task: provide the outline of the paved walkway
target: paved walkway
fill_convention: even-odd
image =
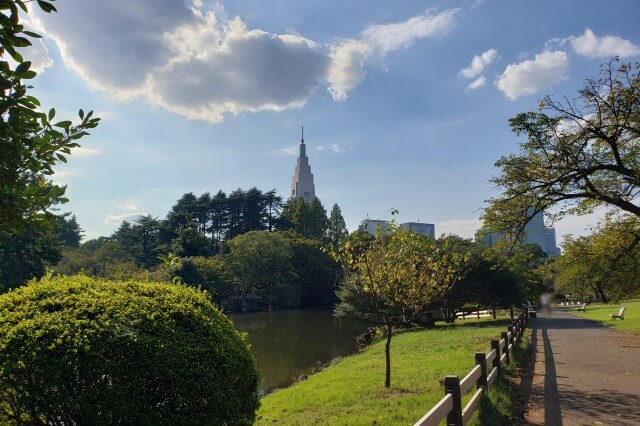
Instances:
[[[527,405],[527,423],[534,425],[640,425],[640,338],[564,312],[558,311],[552,314],[532,319],[529,323],[532,330],[532,344],[536,351],[535,370],[532,379],[524,383],[524,387],[530,387],[530,398]]]

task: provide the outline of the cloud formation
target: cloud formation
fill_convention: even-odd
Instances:
[[[630,41],[617,36],[607,35],[600,37],[596,36],[591,29],[586,28],[584,34],[577,36],[572,36],[567,39],[575,52],[580,55],[591,58],[610,58],[614,56],[625,57],[640,55],[640,46],[636,45]]]
[[[474,90],[479,88],[485,85],[486,81],[486,79],[484,76],[480,76],[467,85],[466,90]]]
[[[462,13],[461,9],[448,9],[438,13],[432,10],[411,18],[405,21],[380,25],[373,25],[364,30],[359,38],[343,40],[331,46],[330,53],[330,65],[327,78],[328,89],[334,100],[343,100],[347,98],[348,92],[360,84],[366,75],[364,68],[366,61],[372,57],[382,58],[390,52],[403,48],[407,48],[420,39],[430,37],[439,37],[447,34],[455,27]]]
[[[534,59],[526,60],[521,62],[508,65],[504,71],[497,79],[496,84],[499,90],[503,92],[508,99],[513,100],[525,95],[533,94],[546,87],[559,82],[567,78],[567,74],[569,67],[569,61],[566,52],[562,51],[549,51],[547,50],[535,55]]]
[[[133,212],[131,213],[126,213],[115,215],[106,215],[104,222],[111,224],[118,224],[124,221],[132,222],[141,217],[147,215],[147,213],[137,212]]]
[[[466,78],[470,79],[475,78],[483,73],[486,67],[494,60],[498,57],[498,52],[494,49],[490,49],[478,55],[475,55],[472,59],[471,64],[465,68],[460,71],[460,75]]]
[[[74,158],[79,157],[95,156],[100,154],[100,151],[96,149],[92,148],[88,148],[79,146],[80,147],[71,148],[71,154]]]
[[[238,17],[227,20],[220,4],[210,8],[200,0],[113,0],[98,3],[81,0],[67,0],[59,5],[60,14],[53,17],[34,10],[34,22],[38,29],[56,42],[65,63],[94,88],[114,95],[121,99],[143,98],[148,102],[188,118],[220,123],[228,115],[265,110],[275,111],[302,106],[319,87],[326,84],[334,100],[344,100],[365,76],[364,63],[370,56],[382,57],[389,52],[410,46],[421,38],[441,36],[452,30],[460,9],[449,9],[438,13],[430,11],[401,22],[371,26],[364,30],[358,40],[344,40],[332,45],[322,45],[300,35],[272,33],[250,28]]]

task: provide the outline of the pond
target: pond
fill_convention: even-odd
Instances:
[[[336,357],[346,355],[356,350],[355,337],[364,331],[369,326],[363,323],[344,319],[335,319],[331,310],[291,310],[287,311],[257,312],[228,315],[238,330],[248,333],[248,340],[257,363],[261,376],[259,391],[262,394],[291,385],[299,375],[310,372],[316,365],[326,364]]]

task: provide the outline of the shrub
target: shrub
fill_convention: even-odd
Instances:
[[[203,293],[183,286],[154,283],[104,281],[82,276],[43,279],[0,296],[0,424],[251,424],[259,404],[256,392],[258,374],[247,346],[230,321],[215,308]]]

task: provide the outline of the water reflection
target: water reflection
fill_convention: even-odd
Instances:
[[[367,328],[366,324],[350,320],[339,320],[334,318],[331,310],[314,310],[308,311],[293,310],[287,311],[260,312],[228,315],[238,330],[248,333],[248,339],[262,377],[260,391],[265,392],[288,386],[300,375],[309,371],[316,365],[326,363],[338,356],[343,356],[355,350],[355,337]]]

